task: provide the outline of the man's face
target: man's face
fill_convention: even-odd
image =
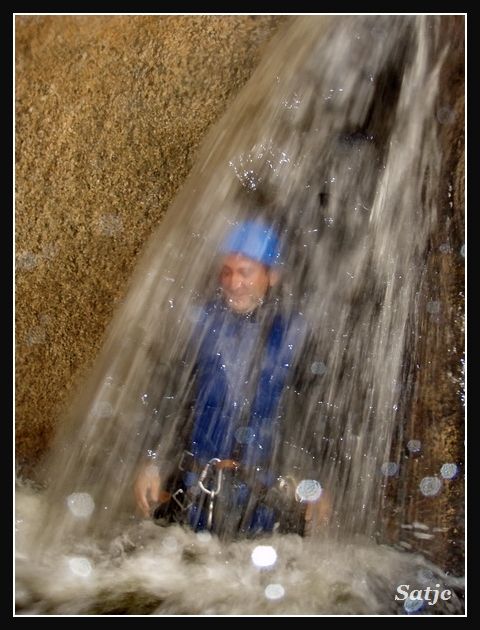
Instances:
[[[261,263],[240,254],[228,254],[222,260],[220,274],[220,284],[225,296],[227,305],[234,311],[240,313],[248,313],[254,310],[261,302],[265,296],[269,287],[272,283],[272,278],[271,273],[267,267]]]

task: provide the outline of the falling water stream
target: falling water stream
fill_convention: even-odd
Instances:
[[[409,472],[401,460],[402,422],[411,393],[405,382],[405,362],[417,342],[418,288],[424,271],[427,243],[438,222],[438,190],[442,161],[435,110],[438,102],[439,77],[449,49],[440,36],[438,16],[390,16],[291,19],[273,43],[252,78],[206,140],[188,180],[147,245],[124,300],[109,329],[102,352],[60,430],[46,466],[45,487],[39,490],[20,480],[17,499],[17,614],[204,614],[463,614],[463,582],[420,554],[386,543],[389,480]],[[164,528],[140,516],[133,502],[132,483],[140,461],[149,457],[165,471],[172,465],[171,453],[183,451],[181,439],[193,386],[191,365],[184,357],[200,347],[191,337],[205,302],[216,296],[220,245],[238,222],[261,218],[273,226],[283,241],[279,278],[269,297],[270,304],[301,316],[309,328],[308,342],[297,362],[306,386],[299,392],[292,386],[284,392],[279,430],[282,444],[281,473],[296,480],[317,479],[331,498],[330,522],[310,537],[277,533],[258,539],[229,540],[173,525]],[[449,599],[394,599],[399,588],[450,590]],[[440,489],[438,476],[423,479],[420,491],[433,502]],[[252,382],[258,374],[258,364],[253,362],[245,367]]]

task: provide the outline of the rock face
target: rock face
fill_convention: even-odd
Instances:
[[[254,70],[265,44],[285,18],[272,16],[16,16],[16,434],[18,463],[28,474],[47,447],[58,418],[75,384],[79,384],[101,345],[103,332],[124,292],[138,252],[163,215],[192,166],[200,142],[211,125],[216,122]]]
[[[464,574],[464,455],[465,451],[464,410],[464,285],[465,279],[464,170],[465,148],[464,125],[465,115],[464,92],[464,19],[460,16],[443,18],[442,39],[452,42],[451,52],[440,79],[440,96],[436,111],[440,132],[439,139],[443,163],[437,199],[439,226],[429,242],[426,269],[419,287],[419,298],[413,326],[417,326],[417,341],[405,365],[405,379],[409,384],[409,394],[399,447],[403,450],[403,473],[392,483],[394,532],[391,540],[401,540],[405,549],[420,551],[454,574]]]

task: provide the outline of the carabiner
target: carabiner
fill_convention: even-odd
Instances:
[[[212,458],[206,465],[203,470],[199,477],[198,481],[198,485],[203,492],[211,496],[219,493],[221,489],[222,481],[222,469],[220,468],[216,470],[217,474],[217,487],[213,490],[206,488],[203,482],[207,476],[207,474],[211,466],[220,462],[221,460],[218,458]]]

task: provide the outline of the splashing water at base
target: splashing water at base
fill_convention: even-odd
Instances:
[[[130,293],[111,325],[101,356],[59,433],[46,470],[47,494],[18,494],[17,611],[30,614],[460,614],[462,583],[420,556],[384,546],[387,485],[407,474],[394,441],[412,389],[392,385],[403,382],[404,360],[417,340],[407,334],[411,320],[419,317],[417,300],[428,240],[437,223],[436,191],[441,166],[436,111],[439,77],[448,47],[439,44],[439,22],[433,17],[367,16],[336,19],[303,18],[291,20],[231,109],[207,139],[195,169],[148,246],[131,281]],[[131,487],[143,461],[164,481],[176,471],[183,451],[195,450],[200,439],[191,438],[199,396],[195,375],[210,337],[194,334],[206,312],[206,301],[223,299],[222,308],[239,311],[255,300],[251,340],[235,346],[221,325],[209,355],[210,382],[225,379],[223,397],[202,402],[212,422],[207,435],[233,450],[208,455],[228,463],[239,455],[251,463],[255,481],[272,490],[270,478],[283,480],[269,502],[296,501],[296,506],[326,505],[322,526],[305,538],[281,529],[260,541],[234,536],[247,517],[217,499],[214,521],[221,523],[219,538],[172,526],[166,529],[138,518]],[[237,226],[260,220],[273,227],[282,245],[266,289],[259,294],[227,292],[225,279],[218,292],[221,246]],[[419,589],[417,575],[423,569],[431,570],[433,583],[452,590],[452,598],[418,608],[394,599],[400,584]],[[291,328],[277,336],[285,341],[285,353],[274,354],[277,342],[264,313],[287,315]],[[193,465],[182,492],[191,501],[207,500],[198,487],[203,468]],[[443,486],[438,478],[425,475],[419,490],[433,501]],[[257,384],[273,382],[282,386],[268,391],[277,406],[260,406]],[[261,548],[270,549],[269,564],[251,562]],[[443,312],[438,301],[428,302],[424,318]],[[233,421],[226,429],[221,422],[227,407]],[[274,347],[264,364],[260,348]],[[218,489],[230,472],[217,473]],[[304,335],[301,345],[291,331]]]
[[[463,580],[449,576],[420,556],[376,545],[364,538],[339,543],[323,540],[303,539],[296,535],[275,535],[260,545],[255,541],[222,542],[215,536],[206,539],[178,526],[161,528],[148,521],[127,526],[103,548],[95,538],[86,537],[74,544],[64,543],[53,547],[36,562],[32,564],[25,527],[41,513],[43,496],[24,487],[18,492],[17,509],[23,518],[17,534],[16,606],[19,615],[231,615],[269,614],[276,615],[323,615],[410,614],[399,586],[406,585],[412,590],[438,585],[453,592],[449,600],[439,600],[433,607],[425,603],[421,614],[460,614],[462,609]]]

